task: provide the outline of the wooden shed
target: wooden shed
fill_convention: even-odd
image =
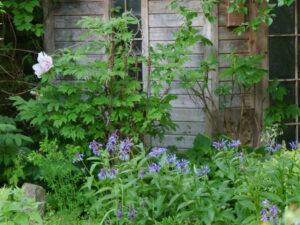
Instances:
[[[222,56],[231,52],[235,49],[235,52],[241,55],[258,54],[266,56],[262,66],[271,71],[270,81],[276,76],[284,81],[292,90],[290,95],[291,103],[298,103],[299,82],[298,67],[298,17],[298,2],[289,8],[277,10],[279,16],[274,26],[281,26],[283,29],[272,29],[269,35],[267,28],[263,27],[256,33],[250,31],[238,36],[232,32],[233,28],[241,23],[254,17],[258,11],[256,4],[249,1],[249,18],[239,14],[227,14],[227,2],[223,1],[211,12],[218,17],[217,22],[212,24],[206,20],[202,12],[201,0],[186,0],[183,4],[196,9],[199,13],[198,18],[193,21],[193,26],[199,29],[204,36],[212,41],[213,47],[204,47],[200,44],[193,49],[192,60],[185,66],[189,68],[198,68],[202,58],[212,53],[216,54],[220,60],[219,67],[210,75],[213,79],[210,89],[214,90],[219,82],[218,76],[220,72],[228,66],[226,61]],[[76,23],[83,16],[99,16],[109,20],[109,9],[116,5],[120,5],[126,10],[132,9],[134,14],[141,18],[143,35],[140,40],[143,46],[141,54],[148,55],[148,46],[154,46],[158,43],[168,43],[174,40],[172,33],[178,31],[181,22],[180,18],[174,11],[165,8],[171,0],[57,0],[54,4],[53,0],[43,0],[45,20],[45,50],[51,54],[55,49],[68,47],[81,42],[80,37],[84,31]],[[207,121],[201,104],[193,100],[185,90],[179,87],[178,82],[173,81],[171,92],[177,95],[178,99],[173,101],[172,119],[179,125],[179,129],[167,133],[162,144],[156,139],[152,140],[152,146],[160,146],[175,145],[180,149],[186,149],[192,146],[195,136],[199,133],[212,134],[211,127]],[[270,79],[266,77],[249,96],[247,104],[254,109],[262,104],[268,104],[268,100],[262,103],[262,99],[268,99],[266,88]],[[291,139],[299,139],[299,118],[289,124]],[[287,54],[292,54],[293,63],[285,61],[285,56],[277,52],[285,47],[289,48]],[[286,18],[293,18],[288,21],[291,25],[290,31],[278,20]],[[92,59],[102,57],[102,52],[88,56]],[[241,102],[238,95],[234,102],[237,108]],[[277,69],[282,75],[275,75]],[[269,58],[275,61],[268,63]],[[269,48],[272,55],[268,56]],[[217,99],[218,105],[222,102]]]

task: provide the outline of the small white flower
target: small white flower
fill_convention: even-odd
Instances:
[[[37,62],[38,60],[38,64],[33,65],[33,69],[38,78],[41,78],[41,75],[48,72],[53,66],[53,64],[52,57],[47,55],[45,52],[40,52],[38,55]]]

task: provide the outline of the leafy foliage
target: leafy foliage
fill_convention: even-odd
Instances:
[[[87,202],[88,198],[85,199],[84,194],[78,190],[78,188],[82,182],[82,175],[80,169],[75,167],[72,163],[72,159],[74,154],[78,151],[78,147],[71,146],[67,146],[67,151],[58,148],[56,141],[52,141],[44,140],[41,144],[39,152],[32,152],[29,156],[30,161],[39,168],[38,178],[41,182],[45,184],[48,189],[47,196],[47,201],[50,205],[53,210],[57,210],[61,213],[70,214],[78,216],[84,211],[83,206],[84,198]]]
[[[42,220],[39,214],[37,207],[38,207],[38,203],[35,203],[34,200],[27,197],[23,195],[23,190],[16,188],[15,189],[11,188],[2,187],[0,190],[0,224],[15,225],[22,224],[26,225],[33,224],[42,224]]]
[[[2,3],[5,8],[10,9],[13,14],[14,18],[14,24],[16,27],[18,31],[29,31],[34,32],[37,37],[41,36],[43,33],[43,25],[38,23],[39,24],[34,24],[34,10],[41,7],[40,2],[37,0],[27,0],[20,2],[16,0],[10,0],[8,1],[3,1],[3,3]]]
[[[299,206],[300,201],[297,197],[299,190],[299,175],[300,163],[298,150],[288,151],[282,146],[276,150],[270,150],[270,145],[266,146],[264,154],[241,147],[238,141],[223,140],[219,142],[213,142],[212,145],[218,149],[211,148],[210,158],[201,160],[209,160],[210,167],[205,166],[204,161],[195,164],[184,160],[179,160],[173,155],[167,154],[164,149],[155,148],[147,155],[143,149],[142,145],[130,146],[129,150],[122,144],[110,151],[111,144],[97,144],[97,153],[93,148],[94,156],[86,158],[87,162],[92,162],[90,168],[86,170],[86,182],[82,189],[91,192],[94,200],[90,209],[89,214],[101,223],[122,224],[169,224],[182,224],[184,220],[188,224],[259,224],[262,219],[263,202],[267,199],[276,209],[276,216],[269,221],[275,220],[280,222],[286,206],[292,204]],[[124,162],[119,156],[124,149],[131,157]],[[77,165],[85,165],[85,159],[78,158]]]
[[[32,139],[22,134],[21,135],[21,130],[17,129],[16,126],[15,119],[3,116],[0,116],[0,164],[1,168],[0,175],[0,183],[6,183],[8,182],[12,184],[17,184],[20,177],[24,176],[22,168],[20,161],[23,157],[31,151],[26,146],[27,144],[32,142]]]
[[[295,116],[300,115],[300,109],[298,105],[294,104],[289,104],[285,101],[284,97],[288,94],[288,92],[286,88],[282,86],[279,86],[280,82],[276,78],[275,80],[271,82],[267,90],[271,97],[271,103],[269,107],[264,110],[265,114],[265,124],[266,126],[270,126],[273,124],[278,123],[282,125],[284,125],[284,123],[287,119],[297,117]]]

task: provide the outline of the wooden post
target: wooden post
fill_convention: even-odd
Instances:
[[[54,22],[54,5],[53,0],[42,0],[43,8],[44,20],[43,25],[44,23],[44,50],[45,50],[47,54],[53,54],[55,49],[55,41]]]

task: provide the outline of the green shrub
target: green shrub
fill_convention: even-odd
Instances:
[[[16,188],[8,188],[4,187],[0,189],[0,224],[7,225],[16,225],[23,224],[21,225],[37,224],[42,224],[42,220],[39,213],[38,208],[38,203],[35,203],[34,200],[23,195],[23,190]]]
[[[45,140],[41,143],[39,151],[31,153],[29,156],[30,161],[39,168],[38,179],[44,184],[47,191],[47,201],[49,204],[51,209],[63,213],[70,215],[79,216],[84,210],[84,203],[88,201],[83,192],[79,190],[80,186],[83,181],[83,175],[80,170],[72,164],[73,155],[78,151],[78,147],[71,146],[67,146],[67,152],[57,146],[56,141],[51,141]]]
[[[0,171],[0,185],[4,183],[17,184],[20,177],[24,178],[23,167],[20,163],[21,158],[26,158],[23,156],[27,154],[31,151],[25,145],[33,141],[32,139],[22,134],[21,135],[21,130],[17,129],[16,126],[15,119],[3,116],[0,116],[0,167],[2,168]]]

